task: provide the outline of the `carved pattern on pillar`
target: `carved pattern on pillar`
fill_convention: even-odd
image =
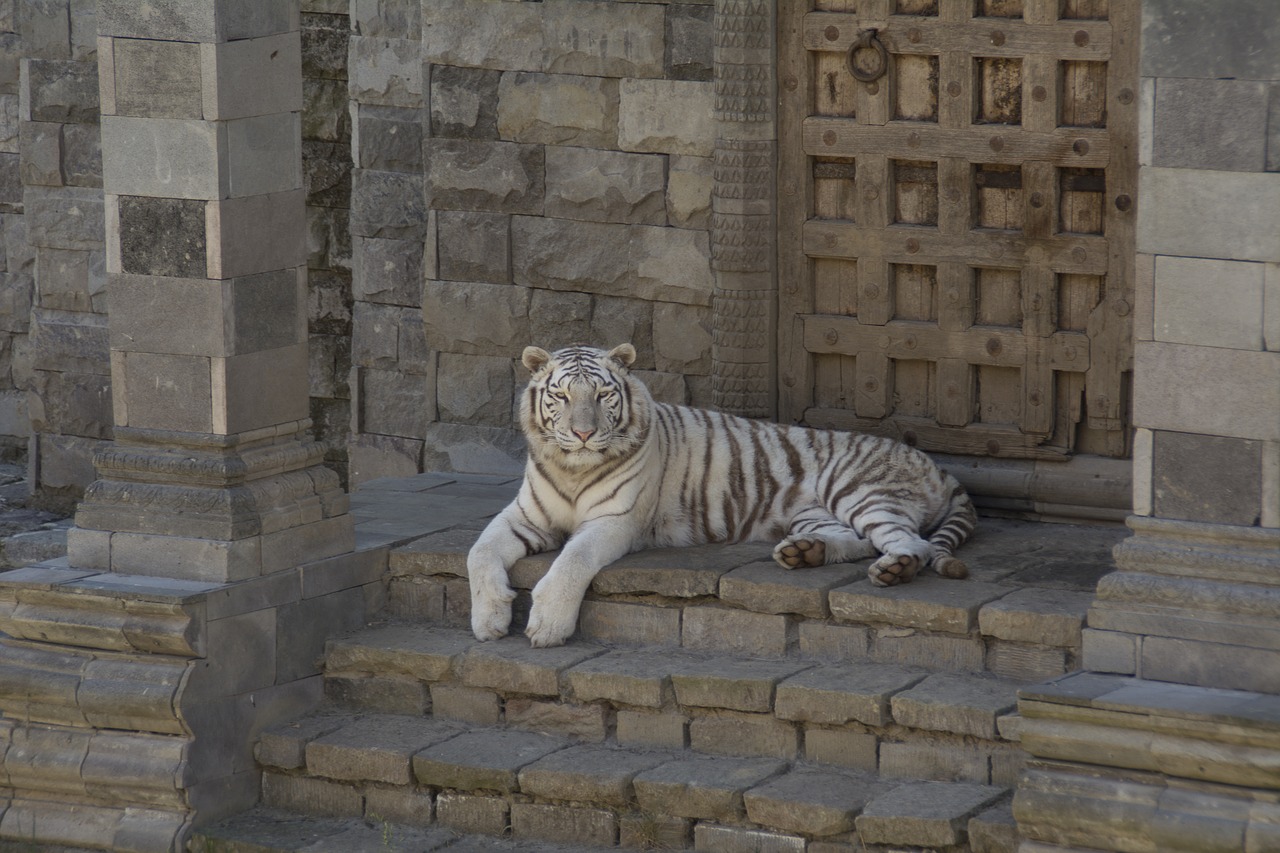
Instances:
[[[774,415],[773,373],[776,234],[774,211],[776,198],[775,173],[776,152],[774,4],[768,0],[717,0],[714,48],[716,137],[712,205],[712,264],[716,282],[713,304],[713,388],[715,405],[722,410],[755,418]]]

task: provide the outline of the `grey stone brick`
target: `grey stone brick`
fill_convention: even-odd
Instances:
[[[361,103],[418,108],[423,106],[423,60],[420,41],[403,38],[352,36],[349,42],[349,57],[348,74],[351,99]]]
[[[697,752],[710,754],[759,756],[794,759],[800,748],[800,733],[797,727],[766,714],[740,714],[729,712],[715,712],[705,716],[697,716],[690,721],[689,730],[690,747]]]
[[[421,17],[420,3],[409,0],[350,0],[350,11],[352,28],[366,36],[396,36],[413,39],[419,39],[421,35]]]
[[[673,656],[668,652],[645,649],[620,649],[578,663],[565,673],[564,678],[575,699],[580,702],[604,700],[625,705],[655,708],[660,708],[671,698],[670,677]]]
[[[513,72],[503,75],[499,83],[498,130],[501,137],[518,142],[552,145],[570,145],[608,149],[618,147],[619,80],[572,75]]]
[[[263,731],[255,746],[255,758],[261,765],[289,770],[303,769],[306,765],[306,746],[310,741],[349,725],[354,719],[346,715],[324,715],[305,718],[299,721],[278,724]]]
[[[21,159],[20,164],[20,176],[22,184],[58,187],[64,184],[62,172],[62,125],[57,123],[39,122],[22,122],[19,131]]]
[[[352,184],[351,228],[353,236],[374,237],[407,240],[422,240],[427,234],[427,209],[422,176],[397,172],[352,169]]]
[[[531,291],[529,306],[529,330],[528,341],[552,351],[576,342],[595,340],[599,333],[593,322],[593,298],[587,294],[554,292],[537,289]]]
[[[1019,590],[983,606],[979,613],[979,627],[983,634],[1006,640],[1072,648],[1079,648],[1081,627],[1094,596],[1090,593],[1028,588]]]
[[[611,721],[608,709],[601,705],[582,705],[534,700],[526,697],[510,697],[505,702],[505,719],[507,724],[514,728],[569,737],[582,741],[599,743],[607,740]]]
[[[509,284],[511,280],[510,217],[503,214],[460,211],[440,211],[438,215],[438,260],[440,277],[451,281],[487,282],[497,284]]]
[[[722,577],[720,584],[720,597],[723,602],[761,613],[776,614],[793,613],[823,619],[827,614],[826,595],[832,588],[844,586],[865,575],[863,568],[846,565],[826,566],[798,571],[789,571],[770,561],[753,563],[733,570]],[[657,337],[659,324],[655,322],[655,337]]]
[[[62,188],[26,187],[24,195],[24,209],[28,239],[31,246],[67,249],[88,250],[102,249],[105,230],[102,191],[89,188]],[[167,231],[152,232],[164,235]]]
[[[1272,693],[1280,691],[1280,668],[1275,651],[1176,638],[1147,636],[1142,640],[1140,670],[1143,678],[1209,687]]]
[[[364,791],[366,820],[382,825],[390,823],[422,827],[430,826],[434,821],[434,799],[431,793],[408,789],[368,786]],[[389,830],[391,844],[401,840],[395,830]]]
[[[710,5],[672,4],[667,7],[665,22],[666,50],[664,65],[667,79],[711,81],[713,72],[714,7]]]
[[[917,684],[928,675],[924,671],[887,664],[851,664],[817,666],[792,676],[778,685],[775,706],[777,715],[784,719],[839,725],[854,721],[876,726],[885,726],[891,721],[890,702],[893,695]]]
[[[462,666],[463,682],[469,686],[492,688],[500,691],[547,696],[558,696],[560,692],[560,674],[573,666],[602,653],[602,647],[585,644],[572,644],[549,649],[534,649],[521,637],[510,637],[475,646],[466,653]]]
[[[1047,680],[1061,675],[1068,671],[1068,656],[1066,650],[997,640],[987,640],[986,669],[998,676],[1017,681],[1030,682]]]
[[[991,739],[996,738],[996,718],[1017,706],[1017,685],[1009,681],[947,673],[939,673],[894,696],[890,702],[895,722],[908,727],[965,734]]]
[[[350,174],[351,166],[351,153],[350,146],[338,143],[303,139],[302,147],[303,184],[309,206],[340,208],[349,208],[351,188]]]
[[[363,432],[419,438],[425,438],[428,423],[436,419],[435,377],[364,368],[360,368],[360,428]]]
[[[620,710],[617,715],[616,737],[619,744],[649,746],[670,749],[684,749],[688,743],[688,721],[683,715],[648,711]]]
[[[29,389],[28,403],[32,429],[38,432],[50,432],[56,429],[66,437],[77,436],[94,439],[106,439],[110,437],[112,418],[110,394],[110,378],[97,373],[87,374],[35,370]],[[65,469],[58,471],[57,450],[51,449],[49,454],[53,469],[48,472],[54,482],[73,472]],[[88,464],[91,460],[87,456],[74,464],[75,469]],[[74,475],[78,478],[83,474],[77,470]],[[84,452],[87,448],[80,447],[77,451]],[[80,484],[86,486],[91,479]]]
[[[1250,526],[1258,523],[1261,506],[1261,443],[1256,441],[1162,431],[1154,432],[1153,510],[1158,517]]]
[[[226,278],[304,266],[307,257],[305,193],[300,186],[295,190],[219,200],[207,203],[208,241],[214,250],[209,257],[209,278]]]
[[[891,591],[893,595],[864,581],[830,592],[829,602],[833,615],[847,621],[881,623],[965,635],[976,627],[979,608],[1013,591],[1012,587],[975,581],[958,584],[944,578],[926,576],[917,578],[912,584]]]
[[[440,793],[436,801],[437,820],[443,826],[461,833],[476,833],[493,836],[502,836],[508,828],[510,808],[506,798],[475,796],[458,793]]]
[[[556,74],[602,77],[661,77],[663,73],[663,8],[658,5],[633,4],[620,6],[614,3],[599,2],[581,3],[554,0],[544,5],[544,38],[547,71]]]
[[[543,68],[543,10],[522,5],[497,7],[486,0],[441,0],[424,7],[422,20],[424,43],[423,61],[435,64],[510,70],[537,71]]]
[[[628,151],[711,156],[714,148],[714,98],[713,83],[699,81],[626,79],[620,82],[618,94],[617,148]]]
[[[977,782],[984,784],[990,782],[990,749],[970,744],[947,743],[941,744],[913,740],[904,742],[885,742],[880,745],[880,774],[887,778]]]
[[[876,772],[878,759],[878,740],[875,734],[843,728],[824,728],[813,725],[806,725],[804,731],[804,756],[808,761],[872,772]]]
[[[335,674],[325,677],[324,690],[326,699],[345,708],[369,712],[420,716],[430,710],[430,698],[427,685],[414,679],[401,676],[348,675]]]
[[[945,846],[962,842],[966,836],[968,819],[993,804],[1004,795],[1004,789],[969,783],[917,782],[901,786],[873,800],[855,821],[856,827],[864,843],[930,846]]]
[[[758,559],[759,544],[720,545],[685,548],[657,548],[629,554],[601,570],[593,579],[592,590],[601,595],[654,593],[671,598],[691,598],[716,594],[720,577],[732,569]]]
[[[147,6],[139,7],[128,0],[103,0],[98,9],[99,29],[102,35],[167,40],[188,40],[209,42],[249,38],[296,29],[299,21],[296,6],[284,0],[233,0],[215,9],[195,0],[176,0],[159,9]]]
[[[1002,804],[990,808],[971,818],[968,825],[968,840],[973,853],[1015,853],[1019,842],[1018,828],[1010,804]]]
[[[13,153],[18,153],[19,123],[19,97],[14,94],[0,94],[0,152]]]
[[[688,847],[693,822],[687,819],[647,814],[621,814],[619,824],[619,842],[621,847],[649,849],[684,849]]]
[[[1159,81],[1156,92],[1152,160],[1152,165],[1163,167],[1257,172],[1264,170],[1266,158],[1268,87],[1264,82],[1249,80],[1208,80],[1166,78]]]
[[[1155,340],[1206,346],[1254,350],[1263,349],[1264,313],[1258,306],[1264,302],[1266,266],[1261,264],[1197,258],[1176,258],[1160,257],[1155,259],[1155,285],[1153,303],[1153,336]],[[1212,299],[1205,298],[1211,291]]]
[[[318,10],[309,14],[305,7],[301,19],[301,42],[302,70],[304,78],[319,78],[345,80],[347,76],[348,45],[350,30],[349,18],[346,13],[347,3],[343,2],[341,11],[335,14],[323,14]]]
[[[388,305],[417,306],[422,304],[424,250],[421,241],[357,238],[353,242],[353,255],[352,294],[356,299]]]
[[[700,851],[715,851],[715,853],[802,853],[806,848],[806,842],[803,837],[741,827],[725,826],[707,823],[698,823],[694,828],[694,849]]]
[[[363,814],[363,799],[359,791],[351,786],[316,778],[268,772],[262,775],[262,801],[264,805],[313,815],[355,817]]]
[[[1151,429],[1265,440],[1280,440],[1280,424],[1273,416],[1280,404],[1280,365],[1272,354],[1228,349],[1139,341],[1135,346],[1135,363],[1146,379],[1135,387],[1134,422]],[[1194,400],[1182,392],[1189,384],[1194,384],[1198,391]]]
[[[528,323],[530,294],[527,288],[493,284],[427,281],[424,290],[424,319],[427,337],[438,349],[471,355],[484,356],[506,355],[510,359],[517,358],[530,341]],[[505,402],[509,406],[511,399],[509,395]]]
[[[511,401],[514,395],[511,360],[507,358],[464,355],[445,352],[439,354],[440,365],[437,387],[437,397],[440,419],[448,422],[477,424],[500,427],[511,424]]]
[[[775,688],[779,682],[808,667],[806,663],[787,661],[774,661],[727,657],[682,657],[673,660],[671,679],[678,703],[685,706],[728,709],[752,712],[768,712],[772,710]]]
[[[439,65],[432,67],[430,82],[431,136],[479,139],[498,139],[497,121],[498,89],[501,72],[496,70]]]
[[[733,821],[744,816],[743,795],[745,791],[786,769],[787,763],[772,759],[717,757],[693,757],[674,760],[638,774],[633,781],[640,808],[652,813],[687,818]]]
[[[608,810],[562,805],[526,803],[516,802],[511,805],[511,822],[513,835],[518,838],[535,838],[556,842],[590,845],[598,848],[611,847],[616,843],[618,831],[616,816]]]
[[[533,796],[552,800],[586,802],[626,808],[634,802],[633,778],[639,773],[653,768],[668,760],[668,756],[658,753],[633,752],[607,746],[581,745],[570,747],[542,758],[520,771],[519,777],[520,791]]]
[[[308,78],[303,81],[302,135],[304,139],[338,142],[350,141],[352,134],[352,123],[349,108],[347,84],[345,80],[316,79]]]
[[[712,374],[711,352],[713,319],[711,309],[659,302],[654,304],[654,346],[655,364],[658,370],[677,376],[691,374]],[[802,589],[819,588],[824,593],[830,586],[824,588],[824,580],[843,571],[831,565],[794,574],[782,582],[798,592]],[[825,615],[825,595],[822,595],[822,615]],[[781,608],[766,612],[784,612]],[[772,565],[782,571],[780,567],[770,561]],[[855,576],[848,574],[850,582]]]
[[[461,661],[463,654],[478,643],[468,632],[418,625],[392,625],[365,631],[351,638],[330,640],[325,649],[326,667],[330,672],[353,671],[411,676],[427,681],[448,680],[452,671]]]
[[[666,225],[665,201],[666,165],[663,157],[571,147],[549,146],[546,151],[546,215],[565,218],[612,222],[632,222],[651,225]]]
[[[458,470],[508,474],[519,476],[523,471],[527,446],[520,430],[468,425],[440,424],[430,424],[423,460],[424,470]]]
[[[981,638],[923,634],[910,629],[881,628],[873,633],[870,657],[875,661],[965,672],[982,672],[985,660],[985,646]]]
[[[1153,166],[1142,169],[1142,203],[1138,217],[1138,248],[1145,253],[1186,257],[1227,258],[1245,261],[1280,261],[1280,175],[1272,173],[1220,172],[1204,170],[1159,168]]]
[[[424,142],[427,194],[434,209],[452,209],[540,215],[543,211],[545,185],[543,151],[542,146],[520,144],[516,142],[437,138]]]
[[[1082,636],[1081,662],[1084,668],[1098,672],[1127,674],[1132,675],[1137,673],[1138,646],[1139,638],[1131,634],[1093,629],[1084,629]]]
[[[894,785],[870,776],[805,768],[798,768],[751,788],[744,796],[747,818],[754,823],[789,832],[822,837],[853,831],[855,817],[867,803],[891,789]]]
[[[423,167],[423,117],[422,110],[361,104],[355,122],[353,137],[353,147],[360,167],[375,170],[420,173]]]
[[[1275,22],[1265,0],[1228,0],[1225,4],[1211,8],[1174,0],[1153,0],[1143,6],[1141,75],[1145,77],[1199,78],[1280,80],[1280,60],[1270,48],[1278,39]]]
[[[652,321],[652,303],[639,298],[619,298],[597,295],[592,297],[593,305],[590,330],[594,339],[613,342],[631,342],[637,349],[638,357],[633,369],[640,370],[653,368]]]
[[[781,657],[787,655],[794,643],[794,626],[788,616],[753,613],[711,606],[691,606],[684,609],[681,642],[685,648],[697,650],[726,651],[746,655],[757,655],[767,657]]]
[[[38,121],[95,124],[99,119],[97,64],[71,60],[33,58],[25,60],[27,96],[23,102],[26,106],[26,113],[20,117],[25,120]]]
[[[869,636],[866,627],[834,625],[811,621],[802,621],[799,626],[799,652],[804,657],[835,661],[843,661],[866,657],[869,650]]]
[[[114,115],[198,119],[203,117],[200,65],[200,47],[197,43],[128,39],[111,39],[108,44],[112,52],[115,109],[110,111]]]
[[[499,696],[493,691],[450,684],[435,683],[431,685],[430,690],[433,716],[441,719],[461,721],[481,725],[496,725],[500,722],[502,710]]]
[[[517,775],[522,768],[566,746],[564,741],[532,733],[506,730],[468,732],[420,751],[413,756],[413,770],[420,784],[471,791],[486,790],[508,793],[518,790]]]
[[[584,601],[580,610],[579,629],[585,639],[601,642],[675,646],[679,644],[681,611],[675,608],[664,608],[644,605],[605,601]]]
[[[96,125],[63,124],[62,139],[62,172],[64,182],[69,186],[96,188],[100,189],[103,185],[100,128]]]
[[[412,781],[411,758],[418,751],[456,736],[461,731],[458,727],[431,719],[388,715],[361,717],[360,722],[312,740],[305,748],[308,772],[332,779],[352,781],[369,781],[405,785]]]

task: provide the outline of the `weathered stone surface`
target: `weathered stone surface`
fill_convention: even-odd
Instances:
[[[302,769],[306,764],[305,749],[310,741],[349,725],[354,719],[346,715],[311,716],[295,722],[281,723],[265,730],[260,736],[255,746],[255,758],[261,765],[289,770]]]
[[[732,657],[689,657],[673,660],[671,679],[677,700],[682,705],[768,713],[773,707],[774,689],[778,683],[808,666],[801,662],[754,660]]]
[[[1008,681],[948,673],[939,673],[930,676],[918,684],[892,697],[891,704],[894,720],[903,726],[972,735],[989,739],[997,737],[996,718],[1017,706],[1017,685]]]
[[[425,6],[422,13],[423,43],[423,61],[435,64],[526,71],[537,71],[543,69],[543,46],[542,9],[520,5],[510,6],[497,6],[487,0],[443,0]]]
[[[507,698],[504,708],[506,724],[513,728],[573,738],[580,741],[600,743],[607,739],[609,730],[609,711],[602,705],[582,705],[534,700],[526,697]]]
[[[929,846],[943,846],[961,843],[966,839],[968,819],[995,802],[1004,795],[1005,789],[969,783],[917,782],[901,786],[869,803],[855,822],[857,830],[864,843]]]
[[[587,659],[602,654],[604,648],[585,644],[573,644],[547,649],[532,648],[523,637],[509,637],[475,646],[466,654],[462,667],[463,682],[469,686],[486,687],[501,691],[558,697],[560,676],[562,672]]]
[[[427,195],[433,208],[439,210],[449,209],[541,215],[543,211],[544,181],[543,150],[541,146],[502,141],[438,138],[425,141]]]
[[[874,587],[865,580],[830,592],[829,603],[833,616],[847,621],[884,622],[895,625],[964,635],[976,627],[979,609],[988,602],[995,600],[1012,591],[1011,587],[971,580],[959,584],[949,579],[925,575],[904,586],[888,589]]]
[[[204,203],[198,200],[122,196],[118,199],[121,261],[124,272],[203,279],[206,275],[206,227]]]
[[[24,194],[24,210],[27,228],[27,236],[31,246],[84,250],[93,250],[103,248],[104,216],[102,191],[89,188],[60,188],[26,187]],[[166,228],[151,232],[163,236],[169,233]]]
[[[1269,353],[1155,342],[1138,342],[1135,346],[1135,366],[1146,378],[1134,388],[1134,421],[1145,428],[1263,440],[1280,440],[1280,423],[1273,416],[1280,404],[1280,361]],[[1199,391],[1194,402],[1180,392],[1190,382]],[[1209,254],[1232,251],[1228,248],[1208,249]],[[1253,221],[1249,214],[1242,214],[1243,218]]]
[[[1280,261],[1280,224],[1276,221],[1280,207],[1280,174],[1144,167],[1142,171],[1142,204],[1138,217],[1138,249],[1147,253],[1188,257],[1229,258],[1248,261]]]
[[[507,355],[511,360],[517,358],[530,341],[528,325],[530,294],[527,288],[504,285],[440,281],[427,281],[424,286],[424,319],[427,337],[436,347],[459,353],[481,356]]]
[[[711,156],[714,149],[714,97],[713,84],[709,82],[628,79],[621,81],[618,94],[617,143],[621,150],[630,151]]]
[[[766,714],[741,714],[717,711],[710,714],[697,716],[689,724],[690,747],[697,752],[711,754],[759,756],[794,759],[800,748],[800,732],[797,727]]]
[[[511,281],[510,254],[510,217],[504,214],[463,211],[441,211],[438,215],[438,252],[439,276],[445,280],[507,284]]]
[[[652,225],[666,225],[665,197],[666,165],[663,157],[574,147],[549,146],[546,151],[546,215],[564,218],[611,222],[630,222]]]
[[[601,570],[592,581],[592,589],[602,595],[633,593],[654,593],[675,598],[690,598],[715,594],[720,577],[730,570],[758,558],[759,545],[744,545],[650,549],[628,555]]]
[[[1265,169],[1268,86],[1264,82],[1253,80],[1188,79],[1166,78],[1158,85],[1154,107],[1154,120],[1158,130],[1153,139],[1152,165],[1163,167],[1257,172]]]
[[[567,220],[518,216],[513,219],[513,265],[517,284],[696,305],[709,305],[712,286],[708,245],[704,232],[650,226],[575,222]]]
[[[443,826],[461,833],[477,833],[493,836],[502,836],[509,825],[509,804],[505,798],[451,793],[441,793],[436,800],[437,820]]]
[[[351,231],[354,236],[420,240],[425,236],[428,222],[422,175],[362,169],[352,169]]]
[[[320,737],[306,745],[307,770],[322,776],[338,780],[382,782],[406,786],[412,781],[411,758],[419,750],[455,736],[461,731],[458,727],[435,720],[404,716],[363,716],[359,722]]]
[[[96,63],[69,60],[32,58],[26,61],[29,100],[25,101],[26,113],[21,117],[26,120],[37,121],[93,124],[98,121],[98,83]]]
[[[1258,523],[1261,509],[1261,442],[1249,440],[1189,434],[1159,430],[1154,435],[1153,508],[1158,517],[1250,526]]]
[[[719,825],[707,823],[698,823],[694,828],[694,849],[712,851],[719,853],[801,853],[806,850],[806,842],[803,837],[741,827]]]
[[[497,119],[498,89],[501,72],[494,70],[438,65],[433,67],[430,82],[431,136],[479,139],[498,139]]]
[[[319,78],[345,80],[347,75],[348,44],[350,32],[349,18],[346,14],[348,4],[344,2],[342,10],[331,15],[320,9],[307,11],[305,3],[301,20],[301,37],[302,69],[304,78]]]
[[[1196,258],[1157,257],[1155,261],[1156,279],[1154,298],[1153,332],[1155,340],[1197,345],[1252,350],[1263,349],[1263,302],[1266,266],[1256,263]]]
[[[814,762],[872,772],[876,771],[878,764],[878,739],[874,734],[841,728],[829,729],[810,725],[805,727],[804,738],[805,759]]]
[[[763,781],[782,772],[787,764],[779,760],[718,757],[696,757],[675,760],[639,774],[632,781],[640,807],[652,813],[680,817],[732,821],[744,815],[743,793]]]
[[[593,322],[594,308],[592,296],[584,293],[557,292],[535,289],[531,291],[529,307],[529,342],[552,351],[576,342],[594,340],[598,335]]]
[[[353,786],[310,777],[288,775],[272,772],[263,773],[262,786],[262,803],[266,806],[300,812],[305,814],[352,817],[362,814],[363,798]]]
[[[656,5],[607,3],[603,2],[578,3],[554,0],[544,5],[544,40],[547,72],[602,77],[660,77],[663,73],[663,7]]]
[[[619,81],[613,79],[562,74],[505,73],[499,83],[498,130],[501,137],[519,142],[552,145],[574,145],[593,148],[613,148],[618,146]]]
[[[580,611],[579,628],[584,639],[610,643],[626,643],[634,645],[674,646],[679,644],[681,611],[675,608],[663,608],[618,602],[584,601]]]
[[[890,664],[850,663],[819,666],[791,676],[778,685],[775,702],[776,714],[783,719],[840,725],[853,721],[875,726],[885,726],[891,721],[890,702],[893,695],[917,684],[927,676],[925,671]]]
[[[519,430],[467,425],[458,425],[437,423],[429,426],[423,460],[423,469],[466,471],[520,476],[524,469],[526,449],[525,439]]]
[[[931,779],[943,781],[990,782],[990,764],[991,750],[985,747],[961,743],[946,743],[938,744],[920,740],[910,740],[902,742],[882,742],[879,749],[879,770],[882,777],[901,779]]]
[[[809,621],[799,624],[799,650],[802,657],[843,662],[867,657],[869,648],[869,633],[865,627],[833,625]]]
[[[632,781],[638,773],[651,769],[668,760],[668,756],[658,753],[633,752],[606,746],[581,745],[567,748],[540,759],[521,770],[519,776],[520,791],[534,796],[556,800],[587,802],[622,807],[630,805],[634,799]]]
[[[495,726],[499,724],[502,714],[500,699],[496,692],[492,691],[449,684],[432,684],[430,690],[432,715],[440,719],[460,721],[480,725]]]
[[[325,650],[326,668],[330,672],[353,671],[409,675],[431,682],[446,679],[463,654],[478,642],[468,632],[418,625],[391,625],[385,627],[367,630],[349,639],[329,640]]]
[[[676,80],[695,80],[708,81],[712,79],[713,63],[714,9],[713,5],[673,4],[668,7],[665,25],[668,46],[665,64],[666,78]]]
[[[860,567],[845,565],[826,566],[789,572],[772,561],[761,561],[735,569],[722,577],[720,584],[720,598],[726,603],[761,613],[790,613],[822,619],[827,615],[826,593],[834,588],[844,586],[865,575],[865,571]],[[658,330],[659,323],[655,322],[655,338],[660,337]],[[665,305],[660,304],[655,307],[655,312]]]
[[[517,774],[522,768],[566,746],[564,741],[528,732],[498,730],[467,732],[442,743],[430,746],[413,756],[413,771],[420,784],[471,791],[489,790],[509,793],[518,790]]]
[[[413,39],[419,39],[421,35],[421,17],[420,4],[411,0],[351,0],[350,5],[351,23],[355,29],[367,36],[397,36]]]
[[[359,370],[360,384],[359,398],[360,408],[360,427],[362,431],[376,434],[395,435],[421,439],[425,437],[428,424],[436,418],[435,376],[362,368]]]
[[[984,669],[985,647],[982,638],[923,634],[908,628],[883,627],[872,631],[870,656],[875,661],[965,672],[980,672]]]
[[[784,657],[792,645],[794,628],[787,616],[754,613],[711,605],[685,607],[682,620],[681,644],[686,648],[697,650],[724,651],[744,655],[772,657]]]
[[[62,133],[62,173],[64,182],[69,186],[92,188],[101,188],[103,184],[103,173],[99,127],[95,125],[65,124]],[[10,195],[5,187],[5,194]]]
[[[514,392],[512,364],[510,358],[464,355],[446,352],[440,354],[440,371],[437,383],[437,398],[441,420],[453,423],[471,423],[499,427],[510,425]]]
[[[616,815],[607,810],[561,805],[516,802],[511,805],[511,823],[513,835],[518,838],[535,838],[549,841],[603,848],[613,846],[618,832]]]
[[[1260,26],[1255,4],[1251,1],[1241,4],[1236,15],[1216,29],[1211,25],[1216,19],[1212,9],[1196,6],[1188,7],[1178,0],[1155,0],[1143,9],[1141,74],[1146,77],[1199,78],[1271,80],[1280,79],[1280,63],[1269,46],[1274,45],[1277,37],[1274,21],[1267,19],[1268,25]]]
[[[46,122],[22,122],[18,133],[21,156],[20,175],[22,184],[58,187],[64,184],[62,173],[62,124]]]
[[[1024,682],[1035,682],[1057,677],[1068,671],[1068,650],[1063,648],[1046,648],[1041,646],[1009,642],[1000,640],[988,640],[986,669],[1001,677]]]
[[[753,788],[744,795],[747,818],[752,822],[786,831],[822,837],[852,831],[855,817],[867,803],[891,789],[893,785],[869,776],[804,768],[798,768]]]
[[[621,710],[617,715],[616,739],[620,744],[631,745],[631,744],[677,750],[684,749],[688,744],[688,721],[683,715],[657,712]]]
[[[353,485],[389,476],[408,476],[419,472],[424,441],[393,436],[361,435],[352,437],[350,445],[350,477]]]
[[[654,347],[655,363],[658,370],[677,375],[698,374],[708,375],[712,372],[711,358],[713,317],[710,309],[657,301],[654,305]],[[822,581],[830,576],[832,567],[821,567],[815,572],[795,573],[794,577],[781,583],[796,587],[821,589],[824,585]],[[761,612],[802,612],[776,609]],[[825,601],[822,615],[825,615]]]
[[[199,44],[189,42],[150,41],[130,39],[113,39],[108,43],[114,65],[113,79],[115,108],[112,113],[117,115],[177,118],[202,118],[202,110]]]
[[[620,816],[619,827],[620,845],[629,848],[684,849],[688,847],[692,821],[687,819],[644,814],[627,813]]]
[[[353,240],[353,272],[351,281],[355,298],[364,301],[403,306],[417,306],[422,304],[424,250],[421,241],[359,238]]]
[[[354,36],[350,37],[348,73],[350,95],[352,99],[361,103],[417,108],[423,106],[423,88],[421,45],[416,39]]]
[[[351,140],[352,128],[346,80],[337,80],[308,78],[303,81],[303,99],[302,130],[303,138],[335,142]]]
[[[979,613],[979,627],[982,634],[1006,640],[1072,648],[1079,648],[1081,627],[1094,596],[1089,593],[1028,588],[1019,590],[983,606]]]
[[[368,169],[414,173],[421,172],[423,164],[423,130],[422,111],[417,109],[360,104],[355,122],[352,140],[358,166]]]
[[[1019,840],[1017,824],[1013,816],[1011,805],[1006,803],[992,807],[971,818],[968,825],[968,840],[973,853],[1015,853]]]

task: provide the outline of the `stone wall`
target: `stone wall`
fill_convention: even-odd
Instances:
[[[514,427],[512,398],[526,378],[518,356],[529,342],[552,348],[579,340],[609,345],[631,340],[639,349],[641,374],[660,399],[706,405],[712,403],[710,218],[713,150],[712,2],[658,3],[549,0],[539,3],[496,3],[489,0],[353,0],[350,64],[355,140],[351,227],[354,259],[352,481],[433,470],[519,471],[524,447]]]

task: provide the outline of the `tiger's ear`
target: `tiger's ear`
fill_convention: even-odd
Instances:
[[[522,356],[522,361],[525,367],[532,373],[536,373],[546,365],[550,361],[552,357],[550,353],[543,349],[535,346],[529,346],[524,349]]]
[[[624,343],[614,348],[608,352],[608,357],[625,369],[630,367],[635,361],[637,357],[636,351],[633,345],[629,343]]]

